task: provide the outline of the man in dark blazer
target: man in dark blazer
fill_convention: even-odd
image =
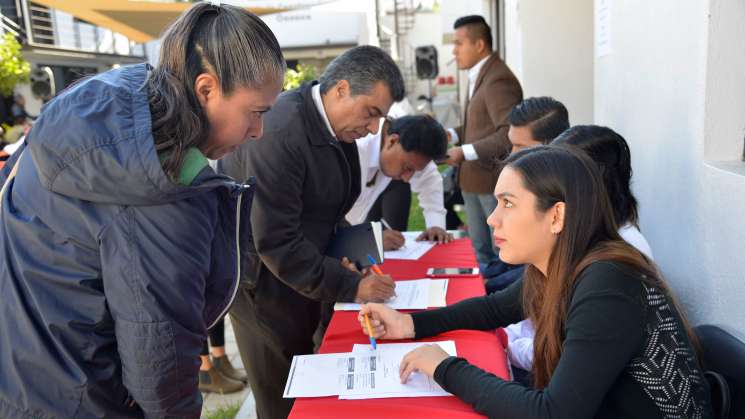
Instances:
[[[242,284],[230,314],[240,352],[256,402],[258,419],[276,419],[288,416],[294,400],[282,398],[284,387],[293,355],[311,354],[314,347],[313,336],[322,320],[322,311],[337,301],[382,301],[394,295],[395,284],[389,276],[362,275],[341,265],[341,261],[324,255],[331,238],[360,193],[360,168],[355,140],[378,130],[380,118],[386,115],[392,103],[404,97],[404,86],[401,74],[393,60],[378,47],[362,46],[349,50],[331,62],[318,81],[283,93],[265,117],[265,131],[261,141],[251,142],[219,163],[223,171],[236,179],[257,178],[251,218],[252,231],[243,232],[253,236],[253,246],[243,250]]]
[[[468,71],[469,86],[463,124],[451,131],[451,142],[458,145],[449,150],[447,164],[459,167],[458,180],[465,204],[468,229],[479,263],[485,265],[497,257],[492,244],[490,228],[486,224],[487,218],[497,205],[493,193],[499,174],[497,162],[509,156],[511,146],[507,135],[509,127],[507,118],[512,108],[522,101],[522,90],[519,82],[511,71],[492,49],[491,29],[482,16],[466,16],[455,20],[455,46],[453,52],[459,69]]]

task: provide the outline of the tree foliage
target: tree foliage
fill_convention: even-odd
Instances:
[[[304,81],[311,81],[317,78],[317,71],[314,66],[308,65],[298,64],[296,69],[288,69],[285,74],[284,85],[284,90],[289,90],[300,86]]]
[[[17,84],[29,82],[30,64],[22,57],[21,50],[21,45],[11,33],[7,32],[0,38],[0,95],[4,96],[8,96],[12,95],[14,89]]]

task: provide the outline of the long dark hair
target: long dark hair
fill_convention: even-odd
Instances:
[[[633,173],[631,165],[631,158],[629,146],[623,137],[611,129],[606,127],[591,125],[578,125],[570,128],[557,137],[552,144],[559,145],[565,144],[577,147],[586,153],[598,166],[610,199],[616,223],[620,226],[629,223],[639,228],[638,202],[631,191],[631,180]]]
[[[546,388],[561,357],[567,311],[574,285],[581,272],[592,263],[599,261],[613,261],[621,263],[638,274],[640,280],[664,293],[678,312],[691,341],[695,346],[695,339],[683,313],[658,270],[644,255],[621,239],[604,185],[596,165],[585,155],[575,149],[550,145],[531,148],[516,153],[507,160],[507,165],[521,174],[523,186],[537,197],[537,211],[545,212],[561,201],[565,204],[564,226],[551,253],[545,277],[536,267],[529,265],[526,269],[523,281],[523,305],[526,315],[534,322],[535,330],[533,376],[536,388]]]
[[[219,80],[222,93],[227,96],[237,87],[258,87],[265,83],[282,79],[285,69],[285,62],[278,43],[274,35],[265,23],[255,15],[243,9],[227,5],[211,5],[205,1],[194,5],[167,28],[162,38],[158,65],[152,71],[147,84],[152,121],[152,130],[156,149],[159,153],[167,151],[167,156],[163,162],[163,168],[167,175],[173,179],[177,177],[185,151],[191,147],[198,147],[209,137],[210,125],[194,91],[194,83],[199,74],[209,72]]]

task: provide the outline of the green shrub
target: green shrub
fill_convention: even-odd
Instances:
[[[30,65],[27,61],[23,59],[21,52],[21,45],[11,33],[7,32],[0,38],[0,95],[5,96],[11,96],[16,85],[29,82]]]
[[[287,90],[293,89],[299,87],[303,82],[315,80],[317,77],[317,70],[312,65],[297,64],[297,69],[288,69],[285,74],[284,85],[284,89]]]

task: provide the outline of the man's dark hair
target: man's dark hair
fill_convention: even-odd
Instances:
[[[455,22],[453,28],[457,29],[461,27],[466,27],[469,38],[473,42],[482,39],[490,51],[492,48],[492,36],[490,27],[482,16],[478,15],[469,15],[458,18]]]
[[[550,97],[532,97],[524,100],[513,108],[508,117],[510,125],[518,127],[528,126],[530,129],[534,138],[544,144],[548,144],[560,134],[570,127],[567,109],[562,103]]]
[[[382,81],[388,88],[394,102],[403,100],[405,93],[405,88],[403,78],[398,67],[391,57],[384,51],[377,47],[366,45],[352,48],[335,58],[327,67],[319,79],[320,85],[320,92],[324,94],[341,80],[347,80],[350,86],[351,94],[355,96],[361,94],[370,94],[375,84]]]
[[[434,160],[438,160],[445,157],[447,149],[447,135],[441,124],[433,118],[427,115],[413,115],[411,116],[404,116],[390,121],[388,124],[387,134],[399,134],[399,143],[406,152],[416,152]]]

